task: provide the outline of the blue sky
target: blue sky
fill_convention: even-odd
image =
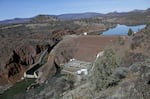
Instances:
[[[136,9],[145,9],[150,8],[150,0],[0,0],[0,20],[2,20],[14,18],[22,18],[31,17],[35,16],[39,14],[47,14],[51,15],[56,14],[54,15],[69,13],[76,13],[87,12],[91,12],[106,13],[116,11],[120,12],[125,11],[130,11]]]

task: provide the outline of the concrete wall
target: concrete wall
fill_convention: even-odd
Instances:
[[[34,72],[33,76],[32,74],[28,74],[24,73],[24,78],[38,78],[37,74]]]

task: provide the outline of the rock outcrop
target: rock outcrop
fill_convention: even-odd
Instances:
[[[8,76],[8,79],[12,81],[10,82],[14,82],[18,79],[19,80],[23,74],[24,71],[28,68],[29,68],[29,66],[33,64],[37,61],[38,57],[42,51],[44,51],[45,48],[46,50],[46,45],[35,45],[37,46],[31,45],[24,45],[22,46],[21,46],[15,49],[10,56],[7,62],[6,63],[5,68],[5,72]],[[17,78],[14,78],[15,77]]]

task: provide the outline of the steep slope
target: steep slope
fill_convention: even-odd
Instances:
[[[39,60],[39,58],[43,51],[49,47],[49,52],[52,48],[50,47],[55,44],[61,40],[64,35],[73,34],[76,32],[69,30],[65,29],[65,30],[54,31],[48,35],[47,34],[43,35],[41,32],[40,35],[36,34],[38,36],[33,38],[29,36],[31,35],[29,34],[28,34],[25,36],[18,36],[21,38],[16,38],[17,33],[15,33],[11,36],[10,34],[9,37],[1,37],[0,45],[1,43],[0,54],[0,88],[5,89],[2,87],[6,87],[3,85],[11,84],[15,83],[20,80],[23,75],[23,74],[30,66],[31,65],[35,63]],[[43,36],[40,36],[41,35]]]

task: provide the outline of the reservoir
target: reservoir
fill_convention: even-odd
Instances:
[[[118,24],[115,28],[111,28],[103,32],[102,31],[102,35],[127,35],[129,28],[131,28],[133,32],[137,32],[144,28],[146,25],[142,25],[130,26],[122,25]]]

